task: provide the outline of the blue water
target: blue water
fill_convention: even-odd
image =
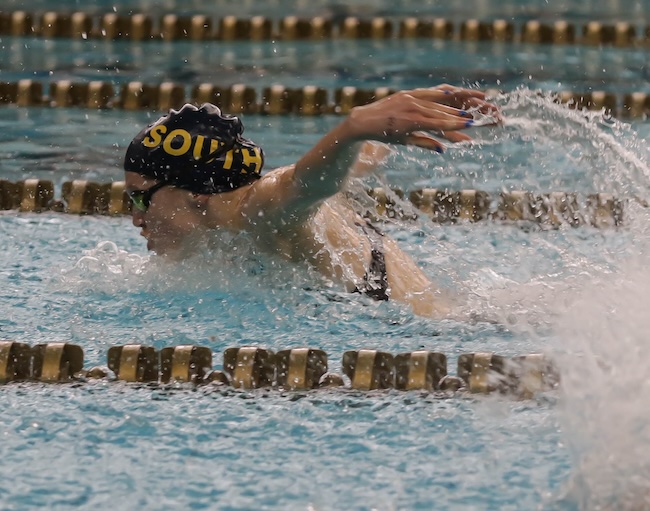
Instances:
[[[601,509],[630,495],[643,499],[645,485],[632,482],[647,471],[645,386],[647,314],[642,310],[649,278],[643,260],[647,253],[648,213],[634,198],[647,199],[650,124],[643,120],[621,122],[600,115],[573,112],[533,90],[648,90],[644,53],[639,50],[536,46],[387,41],[379,42],[269,43],[141,45],[3,37],[0,81],[23,78],[127,81],[137,79],[152,83],[172,78],[189,86],[198,82],[302,85],[313,82],[331,89],[342,85],[405,87],[447,81],[500,87],[508,93],[497,98],[507,118],[504,127],[471,130],[476,144],[451,147],[442,155],[398,147],[364,185],[393,186],[408,190],[429,186],[499,190],[610,192],[628,200],[624,225],[619,230],[482,223],[439,226],[424,219],[381,224],[459,304],[457,318],[440,321],[419,318],[397,303],[376,303],[327,285],[306,269],[249,252],[245,243],[237,245],[242,257],[220,249],[174,266],[151,258],[129,218],[0,212],[0,337],[33,344],[66,340],[84,347],[86,367],[105,364],[109,346],[137,342],[159,348],[188,343],[211,347],[215,369],[221,367],[224,348],[253,344],[276,350],[301,346],[318,347],[328,352],[331,371],[339,371],[343,351],[370,347],[395,353],[424,349],[446,352],[452,374],[459,354],[484,350],[510,356],[543,351],[560,359],[565,386],[526,402],[498,396],[444,397],[412,392],[359,393],[343,389],[311,392],[239,391],[207,387],[163,387],[106,382],[69,385],[13,384],[0,388],[0,508],[68,510],[111,506],[117,509],[322,510],[572,510]],[[14,181],[31,176],[54,181],[58,194],[64,181],[80,178],[101,182],[120,180],[122,155],[132,136],[161,112],[38,108],[0,107],[0,177]],[[340,118],[273,117],[245,115],[246,134],[264,146],[269,168],[293,162]],[[583,4],[487,3],[493,12],[557,12],[592,19]],[[591,2],[594,14],[611,12],[611,3]],[[431,3],[429,12],[463,14]],[[648,5],[637,1],[636,12],[646,12]],[[47,5],[32,1],[27,10]],[[331,4],[316,1],[314,10]]]
[[[32,79],[46,83],[59,80],[87,81],[98,80],[113,82],[118,93],[120,84],[134,80],[153,85],[167,80],[189,86],[205,82],[226,86],[236,83],[244,83],[259,90],[276,82],[291,88],[314,84],[332,90],[343,86],[408,88],[431,86],[442,82],[476,84],[483,87],[509,90],[525,83],[530,88],[554,90],[629,92],[632,83],[636,90],[647,91],[649,83],[647,49],[643,47],[619,48],[601,48],[583,45],[478,44],[474,42],[416,39],[361,40],[357,41],[334,39],[322,42],[273,41],[269,42],[169,42],[153,41],[144,42],[26,38],[0,38],[0,46],[4,55],[1,68],[4,80]]]

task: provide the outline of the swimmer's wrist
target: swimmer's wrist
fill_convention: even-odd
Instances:
[[[363,110],[359,107],[354,107],[340,125],[343,132],[345,141],[351,144],[374,139],[370,132],[367,120],[364,120]]]

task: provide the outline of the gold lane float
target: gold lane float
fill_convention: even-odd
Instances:
[[[424,350],[394,355],[390,353],[367,349],[344,352],[342,360],[342,374],[328,372],[328,355],[320,349],[296,348],[274,352],[264,348],[251,346],[228,348],[223,352],[223,370],[214,370],[210,348],[188,345],[168,347],[158,350],[150,346],[135,344],[110,347],[107,356],[107,365],[84,369],[84,351],[77,345],[62,342],[33,345],[3,339],[0,343],[0,383],[23,382],[63,383],[99,380],[165,384],[182,383],[224,386],[246,390],[265,388],[283,390],[311,390],[321,388],[343,388],[361,391],[375,391],[393,389],[406,391],[457,392],[476,394],[500,393],[529,399],[539,393],[556,389],[559,384],[559,373],[552,361],[541,353],[509,358],[490,353],[472,353],[459,355],[456,375],[448,375],[446,355]]]
[[[223,41],[246,40],[293,40],[358,39],[419,38],[493,42],[514,42],[526,44],[560,44],[609,45],[623,47],[647,45],[650,38],[650,28],[622,21],[607,23],[592,20],[578,25],[564,20],[548,21],[532,20],[516,23],[503,19],[490,20],[468,19],[455,22],[444,18],[428,17],[344,17],[338,20],[320,16],[310,17],[287,16],[274,20],[262,16],[238,17],[234,16],[214,17],[202,14],[183,16],[170,13],[157,16],[141,13],[120,14],[116,12],[94,15],[83,12],[55,12],[34,13],[18,10],[10,12],[0,12],[0,35],[37,37],[145,41],[154,40],[173,41],[182,39],[196,41],[219,40]]]
[[[312,85],[296,88],[274,85],[258,89],[244,84],[236,84],[225,86],[209,83],[204,83],[188,86],[171,82],[148,84],[138,81],[125,83],[116,88],[113,83],[100,81],[78,82],[63,80],[46,83],[29,79],[25,79],[15,82],[0,82],[0,105],[9,104],[23,107],[36,106],[139,110],[144,109],[166,111],[173,108],[177,109],[187,102],[198,104],[209,102],[232,114],[292,115],[313,116],[328,114],[347,115],[352,108],[372,103],[397,91],[389,88],[362,89],[349,86],[337,88],[332,91]],[[650,115],[650,94],[643,92],[616,93],[601,91],[580,92],[572,91],[561,91],[553,94],[556,102],[567,104],[570,108],[603,111],[607,114],[628,118],[644,118]],[[487,90],[488,95],[496,95],[498,90]]]
[[[525,222],[549,227],[572,226],[616,227],[623,223],[624,201],[607,193],[588,194],[582,197],[575,193],[555,192],[540,194],[523,191],[490,193],[476,190],[421,189],[406,193],[401,190],[387,190],[383,188],[374,188],[366,191],[375,201],[375,214],[369,212],[369,217],[379,221],[383,217],[413,220],[421,214],[437,223],[472,223],[482,221],[496,221],[504,223]],[[67,181],[62,184],[60,198],[55,198],[54,183],[46,180],[29,179],[15,182],[0,179],[0,211],[17,210],[21,212],[58,212],[81,215],[129,215],[131,208],[131,203],[125,191],[125,182],[97,183],[84,180]]]

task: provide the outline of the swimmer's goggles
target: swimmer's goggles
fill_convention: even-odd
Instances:
[[[134,207],[143,213],[147,211],[150,206],[153,194],[162,187],[167,186],[176,186],[173,182],[162,181],[145,190],[135,190],[128,193],[128,195],[132,202]],[[221,157],[229,151],[232,150],[235,145],[235,141],[225,144],[210,153],[201,159],[202,160],[210,161],[212,159]]]
[[[145,190],[135,190],[128,193],[128,195],[134,207],[143,213],[147,211],[150,206],[153,194],[160,189],[165,186],[173,186],[169,183],[164,181],[156,184],[149,188]]]

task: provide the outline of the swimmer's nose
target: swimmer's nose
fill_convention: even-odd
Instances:
[[[144,213],[140,211],[136,208],[133,208],[132,213],[132,222],[134,226],[139,227],[143,227],[145,223],[144,220]]]

